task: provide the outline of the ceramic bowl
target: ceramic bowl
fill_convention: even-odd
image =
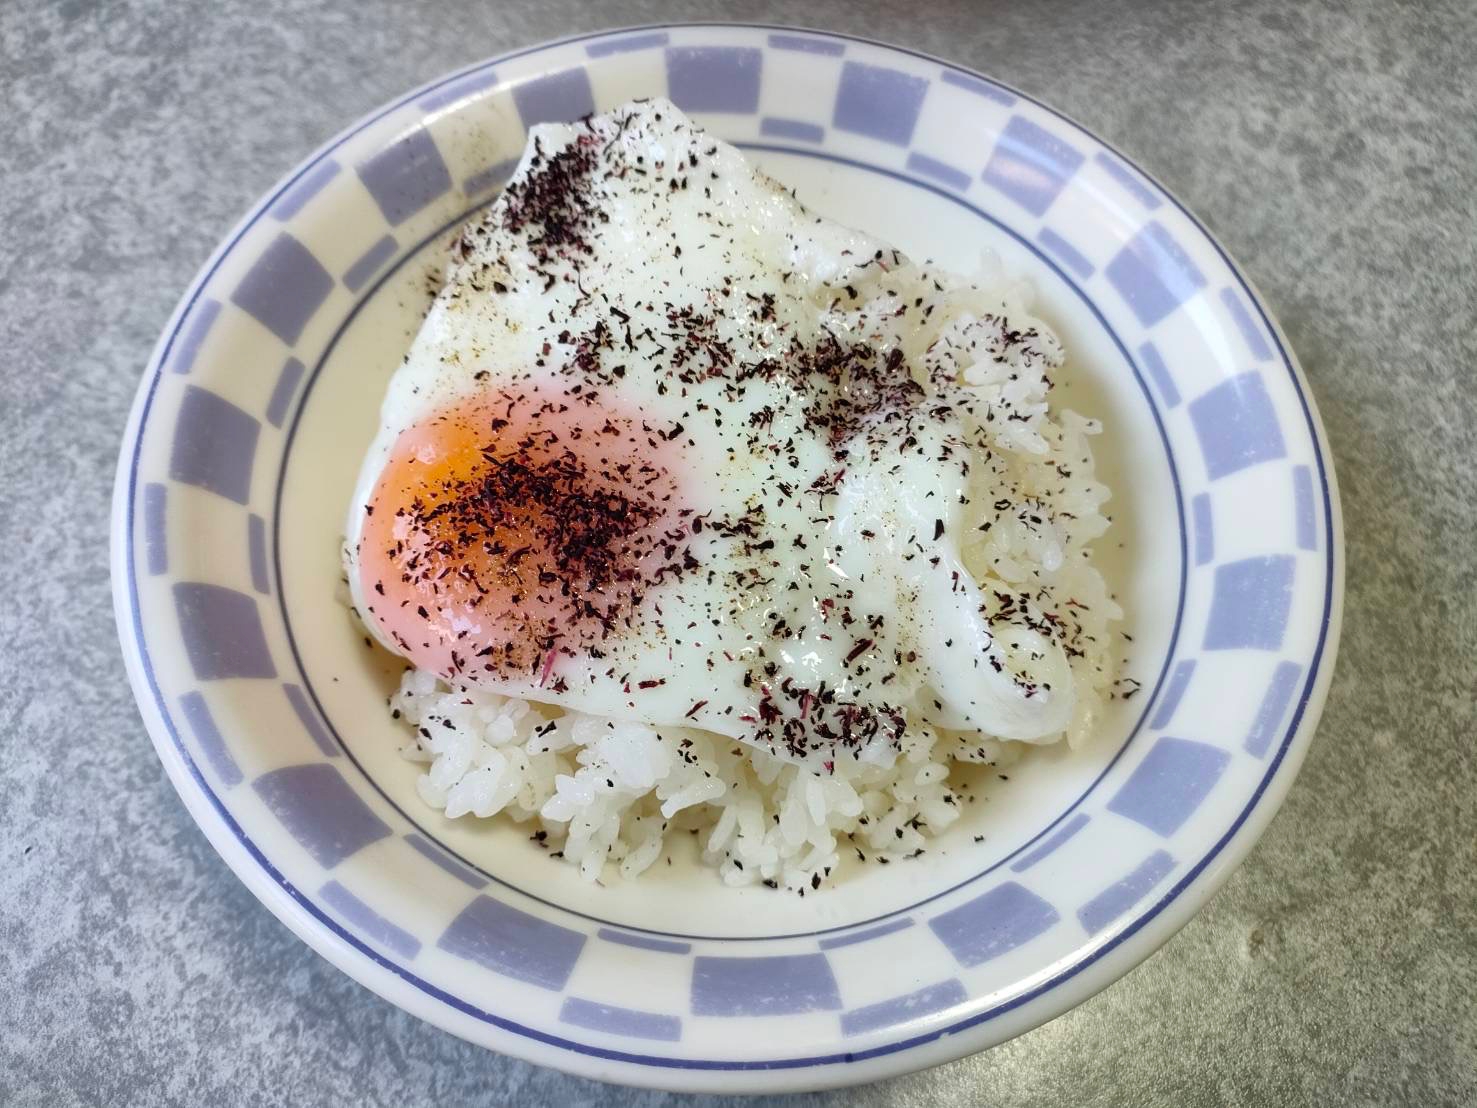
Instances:
[[[811,1088],[898,1074],[988,1047],[1057,1015],[1125,973],[1183,925],[1245,855],[1285,795],[1307,748],[1328,686],[1339,625],[1342,555],[1334,476],[1307,385],[1283,336],[1250,283],[1192,214],[1122,154],[1030,96],[945,61],[841,35],[756,26],[679,25],[597,34],[511,53],[423,86],[353,125],[296,168],[231,232],[184,295],[145,372],[121,456],[113,523],[116,608],[128,669],[158,754],[191,813],[233,870],[280,919],[333,963],[393,1003],[478,1044],[583,1075],[640,1085],[727,1091]],[[384,701],[399,666],[368,645],[346,610],[339,557],[347,500],[386,382],[416,331],[449,234],[492,200],[517,158],[528,127],[663,94],[791,188],[817,211],[965,272],[989,249],[1036,288],[1038,310],[1066,341],[1072,367],[1056,401],[1102,418],[1099,473],[1114,490],[1113,527],[1098,549],[1126,615],[1122,672],[1139,682],[1084,750],[1044,749],[1025,759],[919,861],[865,870],[806,900],[757,888],[730,890],[697,866],[663,868],[638,881],[587,885],[509,826],[450,820],[421,804]]]

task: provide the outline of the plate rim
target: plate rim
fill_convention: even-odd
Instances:
[[[473,1043],[582,1076],[671,1090],[769,1090],[835,1087],[940,1064],[1006,1041],[1069,1010],[1132,970],[1193,918],[1250,852],[1290,791],[1324,708],[1337,661],[1343,611],[1345,566],[1344,534],[1338,484],[1327,436],[1300,361],[1259,290],[1212,231],[1170,190],[1129,156],[1066,113],[991,76],[926,52],[844,32],[788,24],[724,21],[663,21],[577,33],[507,51],[450,71],[376,107],[329,138],[277,180],[226,233],[187,286],[150,354],[129,412],[115,480],[110,523],[110,569],[116,624],[132,691],[157,753],[191,817],[239,880],[290,930],[344,973],[404,1010]],[[135,634],[142,620],[132,583],[133,460],[156,381],[181,324],[217,267],[249,227],[306,171],[352,136],[399,108],[474,71],[557,47],[629,34],[691,28],[793,32],[871,46],[927,61],[1004,89],[1071,125],[1148,180],[1206,238],[1244,289],[1271,334],[1293,382],[1311,434],[1327,518],[1327,600],[1311,665],[1317,670],[1263,779],[1229,829],[1175,884],[1144,907],[1122,931],[1086,958],[1005,1005],[956,1023],[952,1027],[869,1051],[784,1063],[784,1068],[688,1068],[677,1058],[660,1065],[629,1052],[572,1050],[556,1037],[529,1028],[515,1031],[490,1021],[461,1027],[455,1009],[424,988],[411,985],[402,969],[368,949],[350,942],[308,912],[267,858],[235,832],[230,815],[216,808],[197,768],[187,765],[176,749]]]

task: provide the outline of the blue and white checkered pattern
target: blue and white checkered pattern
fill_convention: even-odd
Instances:
[[[259,209],[193,288],[143,386],[142,417],[127,450],[129,624],[167,737],[199,791],[318,928],[462,1014],[565,1049],[641,1065],[734,1068],[814,1065],[901,1050],[976,1023],[1019,1001],[1025,980],[1036,993],[1065,983],[1110,934],[1129,935],[1195,882],[1250,810],[1291,744],[1323,654],[1335,554],[1326,466],[1289,357],[1249,288],[1187,213],[1126,162],[1064,118],[984,78],[917,56],[835,36],[754,28],[678,27],[595,36],[497,60],[437,83],[386,109],[313,159]],[[666,95],[729,140],[846,159],[951,197],[1010,230],[1095,306],[1142,381],[1179,479],[1186,548],[1180,632],[1144,725],[1082,799],[993,870],[890,917],[808,935],[739,942],[611,927],[505,887],[410,826],[347,762],[291,650],[289,613],[268,570],[275,529],[272,494],[290,447],[293,417],[341,320],[429,237],[478,206],[512,169],[526,126],[608,108],[636,94]],[[243,736],[217,725],[245,699],[288,738],[267,761]],[[725,1050],[724,1024],[737,1019],[772,1022],[770,1054],[738,1057]],[[497,153],[473,165],[445,135],[472,112]],[[1251,681],[1244,719],[1198,711],[1226,681]],[[1254,478],[1265,516],[1259,533],[1222,525]],[[270,360],[211,373],[244,335],[276,349]],[[239,557],[194,558],[201,520],[239,545]],[[358,205],[330,239],[313,233],[316,210]],[[251,837],[266,820],[297,847],[264,852]],[[412,872],[421,894],[410,903],[382,875]],[[829,1040],[830,1051],[795,1054],[785,1045]],[[908,988],[876,968],[909,966]],[[1105,824],[1117,853],[1103,856]]]

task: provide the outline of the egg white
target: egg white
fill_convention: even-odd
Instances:
[[[762,520],[757,541],[711,527],[691,536],[690,550],[700,568],[649,590],[639,626],[604,643],[601,656],[560,657],[558,688],[535,673],[479,674],[477,685],[615,720],[704,728],[743,741],[759,741],[763,699],[778,689],[829,690],[835,702],[950,729],[1030,742],[1060,735],[1073,714],[1072,676],[1060,644],[1040,629],[991,621],[981,585],[964,569],[961,534],[994,466],[983,402],[963,404],[948,382],[979,357],[1061,360],[1060,348],[1045,327],[953,277],[919,268],[884,243],[813,215],[730,147],[697,128],[669,103],[657,99],[574,124],[537,126],[512,181],[529,183],[561,151],[597,142],[600,158],[584,186],[600,215],[584,250],[553,258],[537,244],[541,227],[506,220],[507,196],[462,236],[441,291],[385,396],[379,429],[363,461],[347,524],[347,569],[358,611],[367,611],[357,564],[364,510],[398,435],[427,415],[491,388],[570,388],[579,338],[603,323],[621,337],[601,358],[620,362],[625,375],[601,388],[642,417],[682,427],[682,496],[696,518]],[[918,406],[949,410],[866,428],[839,445],[814,421],[819,386],[788,368],[797,344],[811,350],[826,336],[870,348],[923,388]],[[733,364],[712,376],[680,382],[673,373],[673,311],[707,316]],[[874,739],[849,746],[811,734],[786,756],[821,761],[839,754],[890,761],[893,748],[885,725]],[[779,709],[810,727],[824,715],[817,700],[789,698]],[[871,386],[839,378],[824,385],[842,400]],[[738,369],[767,363],[782,368],[735,383]],[[1026,334],[1004,355],[1000,336]]]

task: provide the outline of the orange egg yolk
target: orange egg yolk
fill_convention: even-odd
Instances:
[[[643,597],[652,587],[691,568],[689,511],[681,506],[676,474],[682,471],[674,426],[615,411],[605,404],[545,387],[485,394],[430,415],[398,435],[366,506],[359,542],[358,569],[367,618],[416,666],[461,683],[522,678],[538,686],[558,684],[558,662],[627,632],[640,622]]]

